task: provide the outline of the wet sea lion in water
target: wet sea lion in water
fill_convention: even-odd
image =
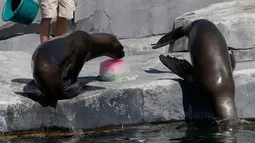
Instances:
[[[39,45],[32,55],[32,62],[31,64],[33,73],[33,77],[36,84],[39,89],[43,94],[43,100],[39,102],[42,106],[47,106],[56,107],[57,102],[58,100],[69,99],[79,95],[79,91],[82,89],[85,90],[93,86],[88,86],[85,82],[78,82],[78,76],[84,64],[88,61],[95,58],[102,56],[107,56],[115,59],[119,59],[124,57],[125,55],[123,46],[115,36],[110,34],[104,33],[98,33],[90,34],[83,31],[76,31],[66,36],[63,36],[50,40]],[[71,86],[64,88],[63,83],[70,79],[71,81]],[[94,87],[97,89],[103,89],[100,87]]]
[[[162,63],[174,73],[181,77],[185,80],[187,80],[194,84],[202,92],[204,97],[211,103],[217,119],[220,120],[234,120],[238,119],[238,117],[235,102],[235,86],[233,77],[232,73],[235,67],[235,63],[233,55],[229,54],[228,48],[224,37],[217,27],[210,21],[205,19],[200,19],[192,22],[185,26],[182,26],[173,30],[162,37],[152,48],[156,49],[171,43],[184,36],[189,38],[188,44],[192,65],[188,61],[175,58],[168,56],[159,55],[161,56],[159,58]]]

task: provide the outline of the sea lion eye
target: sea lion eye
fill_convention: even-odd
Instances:
[[[120,46],[117,42],[117,44],[115,44],[115,48],[120,48]]]

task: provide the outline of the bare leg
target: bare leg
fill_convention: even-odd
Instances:
[[[43,42],[49,40],[50,28],[50,26],[51,18],[42,18],[40,25],[40,41]]]
[[[68,20],[65,18],[61,17],[57,17],[56,26],[56,31],[55,36],[59,36],[64,34],[67,33],[68,25]]]

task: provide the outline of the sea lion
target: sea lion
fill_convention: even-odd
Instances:
[[[238,119],[238,117],[235,102],[235,86],[232,72],[235,67],[235,62],[231,62],[234,58],[230,58],[230,56],[226,42],[224,37],[220,31],[211,21],[204,19],[198,19],[184,26],[175,29],[163,36],[152,48],[156,49],[171,43],[184,36],[189,37],[188,46],[192,64],[192,66],[188,61],[175,58],[168,56],[166,57],[162,55],[159,56],[160,61],[168,68],[174,73],[181,77],[185,80],[187,80],[194,84],[203,94],[202,94],[212,105],[215,115],[218,120],[234,120]]]
[[[98,33],[90,34],[83,31],[78,30],[68,35],[55,38],[46,42],[40,44],[34,52],[32,56],[31,66],[33,73],[33,77],[35,82],[37,86],[44,96],[44,100],[39,103],[43,106],[47,106],[56,107],[57,102],[58,100],[69,99],[74,97],[78,95],[80,90],[85,88],[85,90],[90,87],[84,82],[78,82],[78,76],[84,64],[88,61],[95,58],[102,56],[107,56],[115,59],[119,59],[124,57],[125,55],[123,46],[118,39],[114,35],[105,33]],[[71,80],[71,86],[64,88],[63,83],[68,80]],[[97,87],[95,89],[101,89],[103,88]]]

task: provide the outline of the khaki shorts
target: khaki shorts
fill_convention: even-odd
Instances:
[[[61,17],[69,19],[71,19],[73,18],[73,14],[75,10],[75,0],[39,0],[40,4],[40,6],[41,14],[42,18],[53,18],[58,16]]]

